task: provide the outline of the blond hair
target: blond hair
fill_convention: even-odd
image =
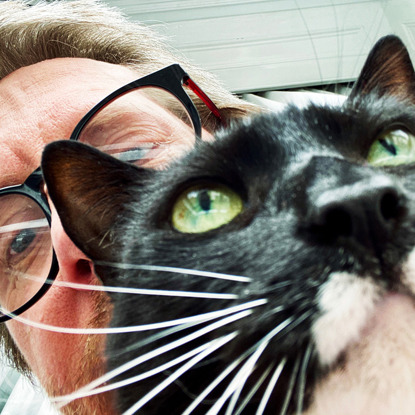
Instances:
[[[112,8],[96,0],[82,0],[46,2],[38,2],[32,6],[22,0],[12,0],[0,3],[0,49],[2,53],[0,64],[0,79],[19,68],[45,60],[61,57],[82,57],[127,66],[135,69],[139,75],[145,75],[173,63],[179,63],[222,110],[225,117],[237,117],[253,110],[252,106],[240,100],[225,90],[215,77],[192,64],[176,51],[172,52],[166,45],[166,41],[149,28],[136,22],[131,22],[117,9]],[[202,120],[209,115],[205,108],[199,105]]]
[[[0,1],[0,47],[2,58],[0,62],[0,80],[19,68],[46,60],[61,57],[82,57],[127,66],[136,70],[139,76],[147,74],[173,63],[179,63],[205,91],[222,111],[225,118],[242,116],[254,109],[251,105],[243,102],[225,90],[213,76],[193,65],[178,53],[170,50],[163,39],[146,26],[129,21],[119,10],[111,8],[97,0],[81,0],[48,2],[38,2],[32,5],[22,0]],[[0,340],[6,357],[21,371],[29,374],[29,368],[3,323],[0,327]],[[204,107],[198,107],[203,121],[208,122],[209,115]]]

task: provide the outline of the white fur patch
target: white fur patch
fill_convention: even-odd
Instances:
[[[415,306],[411,297],[401,294],[387,294],[377,306],[375,311],[362,333],[360,340],[348,347],[345,353],[344,365],[333,370],[317,387],[313,395],[313,403],[305,415],[411,415],[415,414]]]
[[[408,258],[404,267],[403,268],[403,274],[402,283],[413,293],[415,293],[415,250],[413,250],[408,257]]]
[[[334,362],[340,353],[344,352],[343,365],[333,367],[329,374],[320,381],[313,393],[311,405],[303,415],[415,415],[415,302],[413,296],[400,292],[382,292],[370,278],[362,278],[345,273],[334,273],[320,289],[318,301],[322,315],[314,324],[313,333],[320,361],[328,365]],[[409,292],[415,293],[415,249],[409,256],[403,269],[401,280]]]
[[[319,291],[318,300],[319,307],[322,314],[313,325],[312,332],[316,346],[320,361],[324,365],[329,365],[334,362],[345,349],[352,343],[358,339],[361,332],[374,310],[376,302],[380,297],[379,289],[376,286],[370,279],[360,277],[347,273],[333,273],[325,284],[323,284]]]

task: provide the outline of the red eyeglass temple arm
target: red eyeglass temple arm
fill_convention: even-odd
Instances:
[[[211,100],[204,92],[205,91],[201,90],[197,84],[189,78],[185,78],[183,81],[183,84],[190,88],[204,103],[220,122],[224,125],[226,124],[224,120],[223,120],[219,110],[216,106]]]

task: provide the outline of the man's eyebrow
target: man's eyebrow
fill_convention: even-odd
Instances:
[[[80,136],[81,141],[88,142],[88,138],[83,138],[81,136],[88,137],[93,141],[89,144],[94,144],[94,138],[97,138],[104,133],[109,136],[104,138],[110,139],[111,131],[115,134],[120,132],[122,128],[130,129],[134,133],[134,128],[143,133],[143,142],[147,141],[164,143],[175,141],[175,134],[179,133],[183,133],[187,130],[189,133],[194,131],[190,121],[187,123],[167,109],[152,102],[152,108],[134,105],[129,105],[126,101],[119,105],[112,107],[109,105],[98,112],[91,119],[85,126]]]
[[[130,110],[129,112],[121,111],[116,113],[106,114],[91,120],[91,124],[87,124],[84,131],[81,133],[81,141],[88,140],[88,138],[92,140],[91,144],[94,144],[94,138],[99,139],[101,135],[104,140],[111,140],[111,137],[116,138],[122,132],[126,135],[131,134],[131,135],[139,133],[142,135],[140,142],[152,141],[159,142],[157,141],[166,142],[166,138],[171,138],[177,129],[171,122],[167,122],[166,118],[158,118],[146,112],[138,113]],[[133,139],[139,139],[136,134]],[[176,122],[181,122],[178,118]],[[84,135],[84,140],[82,137]]]

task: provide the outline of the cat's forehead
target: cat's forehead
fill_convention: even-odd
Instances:
[[[351,102],[347,102],[341,106],[311,104],[302,108],[288,106],[284,111],[277,113],[265,113],[238,122],[218,134],[213,142],[199,144],[189,155],[178,161],[162,174],[167,188],[187,185],[188,181],[198,180],[204,178],[223,181],[227,184],[244,187],[246,182],[252,183],[253,178],[265,188],[273,187],[273,183],[288,180],[301,173],[313,158],[325,159],[345,159],[359,165],[366,164],[366,158],[371,145],[384,131],[402,126],[407,129],[415,132],[415,112],[412,104],[401,102],[392,97],[384,97],[369,94]]]
[[[359,154],[363,154],[378,136],[388,130],[402,127],[403,128],[415,133],[415,108],[411,102],[402,101],[390,96],[379,97],[375,92],[361,97],[357,100],[349,101],[342,105],[319,105],[311,104],[303,108],[290,107],[282,113],[271,119],[276,131],[276,146],[286,147],[291,158],[290,162],[300,161],[301,162],[314,154],[325,156],[349,156],[353,159]]]

